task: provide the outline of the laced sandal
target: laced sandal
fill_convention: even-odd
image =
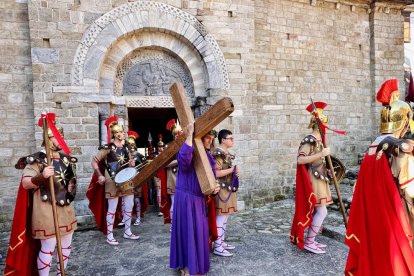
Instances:
[[[309,251],[316,254],[323,254],[327,252],[322,249],[316,246],[317,245],[313,242],[308,244],[306,243],[305,242],[304,249],[307,249],[305,250]]]
[[[131,234],[124,233],[123,237],[126,239],[137,240],[141,237],[137,235],[131,233]]]
[[[235,246],[228,244],[224,242],[222,244],[223,248],[227,250],[231,250],[235,249]]]
[[[113,238],[114,239],[108,239],[107,237],[106,242],[109,244],[115,246],[115,245],[119,245],[119,242],[117,240]]]
[[[234,255],[228,251],[224,249],[222,250],[214,249],[213,254],[226,257],[230,257]]]
[[[315,241],[315,245],[319,248],[325,248],[328,246],[325,244],[319,243]]]

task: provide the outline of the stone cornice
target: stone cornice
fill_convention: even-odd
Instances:
[[[340,9],[345,6],[350,7],[351,11],[355,11],[357,8],[361,9],[365,9],[370,14],[372,10],[376,10],[378,12],[390,13],[391,10],[395,10],[398,11],[406,9],[410,4],[414,4],[414,0],[395,0],[397,1],[391,0],[309,0],[309,4],[312,6],[318,6],[326,4],[332,4],[336,9]]]

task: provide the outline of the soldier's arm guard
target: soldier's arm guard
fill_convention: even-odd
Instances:
[[[38,175],[32,177],[31,180],[31,181],[34,185],[38,186],[42,185],[47,184],[47,178],[44,177],[42,173],[41,173],[37,174]]]
[[[67,193],[66,195],[66,198],[70,200],[70,202],[74,201],[76,195],[77,187],[77,182],[76,177],[74,177],[69,181],[69,185],[73,185],[72,191],[69,191],[69,188]]]

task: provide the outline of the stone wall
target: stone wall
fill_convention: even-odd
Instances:
[[[384,80],[391,77],[403,78],[403,19],[400,13],[403,6],[387,3],[368,5],[368,1],[336,1],[283,0],[195,1],[173,0],[150,2],[146,1],[108,0],[93,1],[79,0],[65,0],[21,1],[5,0],[0,5],[3,15],[0,19],[1,43],[0,83],[1,101],[0,127],[4,135],[0,139],[0,151],[5,158],[0,163],[0,203],[3,208],[0,214],[0,230],[9,228],[19,175],[13,166],[19,157],[40,148],[41,133],[35,126],[35,118],[45,109],[58,114],[58,123],[64,127],[66,139],[78,159],[79,191],[75,205],[79,216],[89,215],[85,194],[92,173],[90,161],[99,143],[99,115],[124,114],[129,101],[117,91],[120,68],[129,62],[128,57],[135,56],[135,50],[145,47],[146,51],[160,51],[179,57],[193,75],[195,94],[206,97],[207,104],[213,104],[219,97],[230,96],[235,104],[235,113],[219,126],[234,130],[236,161],[240,164],[242,181],[239,197],[248,206],[263,204],[291,194],[294,181],[297,147],[302,137],[308,132],[306,128],[309,117],[304,107],[309,104],[309,95],[316,101],[325,101],[329,103],[326,113],[330,116],[331,127],[349,132],[347,136],[327,134],[333,152],[348,165],[356,165],[358,153],[364,151],[375,135],[378,107],[374,100],[375,93]],[[18,125],[19,134],[9,126]]]
[[[348,165],[356,165],[357,153],[364,152],[377,132],[377,111],[379,106],[374,99],[375,93],[385,79],[395,77],[402,80],[403,74],[403,26],[400,6],[387,3],[377,4],[370,6],[366,4],[344,4],[327,1],[309,1],[255,1],[255,44],[257,83],[257,136],[259,143],[259,156],[258,161],[260,173],[248,195],[252,194],[253,203],[261,204],[267,201],[271,201],[279,194],[289,194],[294,182],[297,148],[302,137],[310,131],[306,128],[310,118],[304,107],[310,103],[310,96],[316,101],[324,101],[329,104],[326,109],[332,128],[347,131],[347,136],[327,134],[328,144],[332,147],[332,152]]]
[[[28,6],[27,1],[15,1],[8,0],[0,2],[0,134],[0,207],[0,231],[11,228],[10,221],[13,215],[15,201],[17,189],[20,179],[21,172],[14,169],[14,165],[18,158],[34,150],[35,146],[34,132],[35,128],[33,111],[32,78],[32,68],[30,54],[30,42],[28,16]]]

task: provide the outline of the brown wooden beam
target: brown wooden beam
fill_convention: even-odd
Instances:
[[[194,164],[203,194],[207,194],[211,193],[215,186],[215,178],[210,166],[204,147],[200,138],[206,134],[234,111],[234,106],[231,98],[224,98],[220,100],[194,122]],[[150,180],[159,170],[163,168],[175,158],[177,153],[185,140],[184,134],[168,145],[168,147],[134,177],[132,181],[134,187],[138,187]],[[194,121],[194,116],[189,106],[184,87],[180,84],[174,83],[170,90],[178,116],[182,126],[186,127],[188,123]]]
[[[161,169],[168,165],[171,161],[175,159],[176,154],[181,147],[185,140],[184,134],[176,138],[175,140],[168,144],[167,148],[162,152],[153,160],[147,165],[133,178],[132,182],[134,187],[138,187],[147,182]]]

